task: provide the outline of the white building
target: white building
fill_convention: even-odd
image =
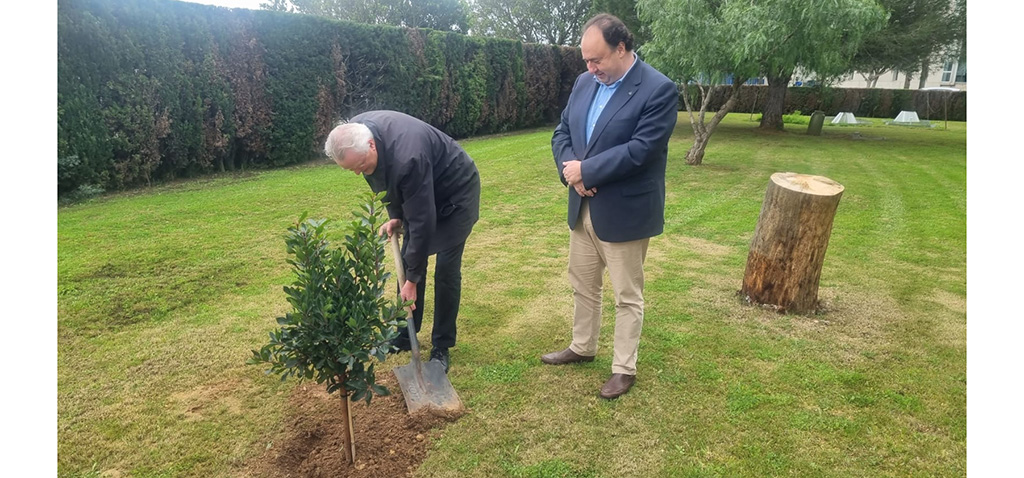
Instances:
[[[967,61],[949,60],[934,66],[930,71],[924,87],[954,87],[961,90],[967,90]],[[890,71],[882,74],[878,79],[875,88],[890,89],[920,89],[920,75],[912,75],[907,86],[907,73],[896,71]],[[869,84],[867,79],[859,73],[855,73],[843,78],[833,86],[839,88],[868,88]],[[794,85],[797,80],[794,76]]]

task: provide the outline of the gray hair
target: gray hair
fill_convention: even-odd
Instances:
[[[359,123],[348,123],[341,120],[330,133],[325,143],[324,150],[325,154],[330,158],[336,160],[342,158],[345,152],[351,149],[360,154],[366,154],[369,150],[369,142],[373,137],[372,133],[366,125]]]

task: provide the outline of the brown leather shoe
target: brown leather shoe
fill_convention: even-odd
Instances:
[[[576,353],[569,348],[563,349],[565,350],[550,353],[541,356],[542,362],[552,365],[560,365],[581,362],[591,362],[594,360],[594,356],[583,356]]]
[[[635,375],[629,375],[625,374],[613,373],[610,378],[602,387],[600,391],[600,397],[607,399],[614,399],[628,392],[635,382]]]

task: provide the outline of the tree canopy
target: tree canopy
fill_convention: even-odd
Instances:
[[[640,20],[649,24],[652,38],[641,48],[645,58],[656,68],[683,86],[683,98],[694,132],[694,143],[686,155],[687,163],[693,165],[701,164],[706,146],[716,127],[735,103],[739,83],[758,74],[761,66],[753,50],[745,42],[736,40],[743,38],[745,25],[735,17],[743,12],[735,3],[700,0],[671,1],[667,0],[639,0]],[[729,75],[733,75],[734,84],[729,99],[708,122],[705,117],[710,99],[717,87],[706,88],[702,85],[721,85]],[[700,97],[692,97],[695,88]]]
[[[936,53],[950,53],[956,57],[962,40],[966,41],[966,0],[878,0],[890,16],[884,27],[866,36],[864,42],[850,63],[849,70],[860,72],[868,80],[869,86],[873,86],[881,73],[889,71],[917,72]]]
[[[555,45],[578,46],[580,39],[582,26],[587,20],[591,10],[592,0],[475,0],[473,6],[473,30],[475,34],[513,39],[528,43],[545,43]]]
[[[696,81],[707,84],[718,82],[730,75],[740,77],[765,76],[773,87],[782,89],[770,90],[764,117],[769,128],[781,128],[781,117],[786,88],[794,71],[798,69],[813,72],[820,77],[836,76],[847,71],[850,60],[857,51],[865,35],[884,25],[885,13],[874,0],[765,0],[756,2],[732,0],[638,0],[642,20],[650,25],[652,36],[646,47],[647,57],[669,76],[681,81]]]
[[[719,81],[730,75],[749,77],[759,75],[772,76],[791,73],[798,68],[813,71],[819,75],[834,75],[844,72],[866,33],[879,27],[885,15],[873,0],[766,0],[757,2],[720,0],[639,0],[643,20],[648,23],[653,35],[645,53],[667,74],[679,80]]]
[[[390,25],[427,28],[439,30],[466,33],[469,25],[468,6],[461,0],[271,0],[267,3],[261,4],[262,8],[269,10],[301,13],[328,17],[361,23]]]

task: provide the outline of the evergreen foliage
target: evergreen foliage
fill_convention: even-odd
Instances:
[[[945,57],[960,58],[959,46],[966,41],[966,0],[879,0],[880,5],[888,12],[888,20],[884,27],[866,36],[863,43],[849,65],[849,70],[859,72],[873,87],[881,74],[887,71],[898,71],[908,73],[920,73],[921,67],[933,59],[937,61]]]
[[[788,114],[798,110],[807,115],[816,110],[821,110],[827,115],[832,116],[842,112],[851,112],[858,117],[894,118],[903,110],[917,111],[921,119],[935,119],[943,117],[944,101],[948,100],[948,120],[953,121],[967,121],[967,91],[953,92],[918,90],[851,88],[833,88],[822,86],[813,87],[788,87],[783,111]],[[767,95],[768,86],[758,85],[743,85],[740,89],[736,104],[730,111],[736,113],[759,113]],[[719,89],[711,93],[709,109],[713,110],[719,108],[728,98],[729,90]]]
[[[576,75],[585,69],[576,48],[524,45],[514,41],[471,37],[447,31],[363,24],[281,12],[231,9],[167,0],[58,0],[58,196],[81,190],[115,190],[220,171],[281,166],[307,161],[317,155],[333,123],[370,109],[393,109],[421,118],[456,138],[513,130],[552,121],[560,113]],[[543,78],[555,73],[555,84]]]
[[[333,247],[327,237],[325,219],[312,220],[303,215],[295,225],[289,227],[285,240],[295,276],[294,284],[284,288],[293,310],[277,320],[280,328],[270,332],[270,341],[259,350],[253,350],[248,364],[270,364],[267,374],[280,374],[282,380],[292,377],[311,379],[326,385],[328,394],[340,390],[354,401],[365,399],[369,404],[374,394],[389,395],[387,388],[376,383],[373,359],[382,362],[386,359],[391,340],[398,336],[397,329],[405,315],[402,305],[386,298],[386,283],[391,274],[383,269],[388,236],[377,235],[377,230],[387,219],[381,199],[384,194],[367,193],[367,201],[360,210],[354,212],[356,219],[348,225],[343,247]]]
[[[591,11],[593,0],[474,0],[472,4],[473,16],[472,21],[474,34],[512,39],[530,43],[543,43],[557,45],[577,46],[581,38],[581,30]]]
[[[464,33],[468,32],[468,5],[462,0],[270,0],[262,6],[269,10],[301,13],[328,17],[362,23],[426,28]]]

